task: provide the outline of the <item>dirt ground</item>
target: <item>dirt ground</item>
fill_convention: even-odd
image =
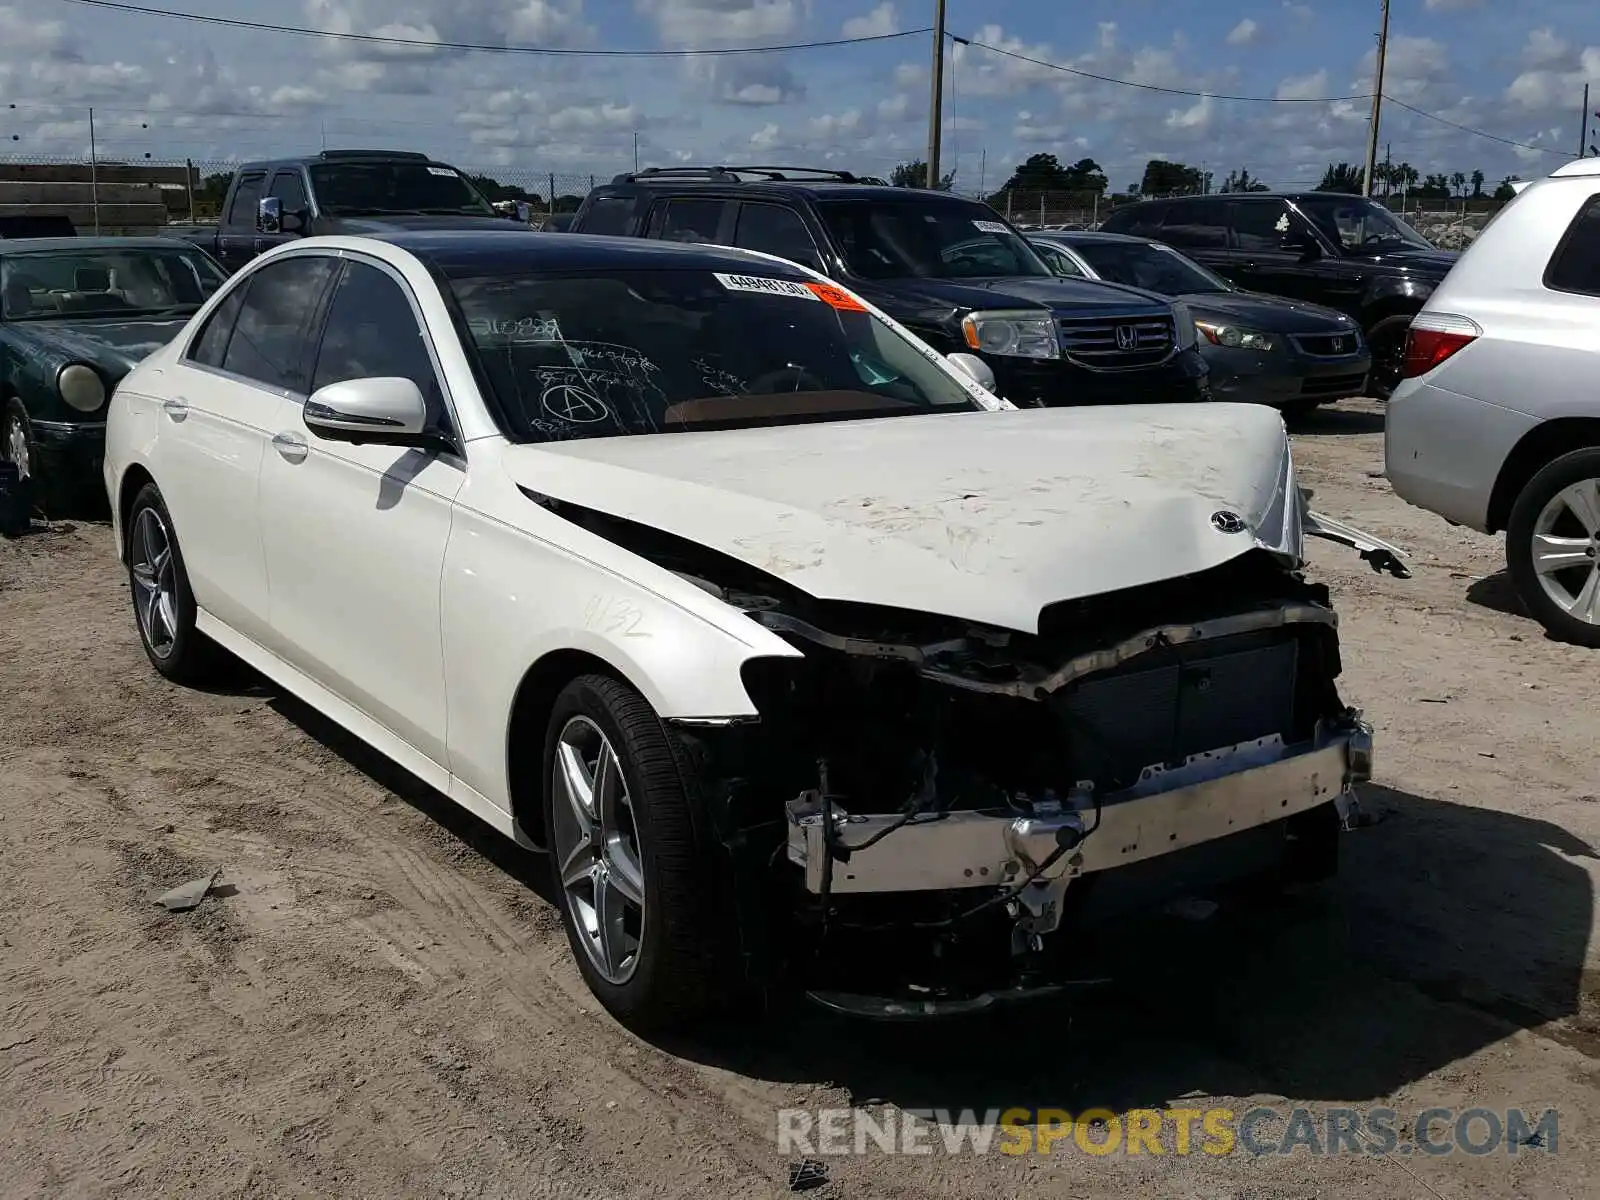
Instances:
[[[1405,507],[1381,479],[1381,409],[1352,401],[1312,419],[1297,436],[1297,457],[1316,504],[1413,551],[1412,580],[1376,576],[1347,551],[1315,546],[1315,571],[1333,584],[1343,617],[1346,697],[1377,725],[1377,780],[1365,797],[1382,821],[1346,836],[1339,879],[1253,912],[1159,925],[1113,982],[1074,1001],[965,1025],[902,1029],[847,1024],[807,1010],[666,1048],[627,1035],[584,992],[545,890],[542,868],[285,696],[263,686],[211,695],[165,685],[143,661],[105,525],[59,525],[0,547],[0,1195],[17,1196],[715,1198],[787,1195],[789,1162],[776,1143],[778,1108],[1214,1107],[1392,1107],[1405,1120],[1427,1107],[1560,1110],[1556,1152],[1420,1155],[1085,1155],[1067,1140],[1048,1154],[831,1157],[824,1197],[1171,1196],[1198,1198],[1573,1197],[1600,1195],[1594,1128],[1600,1100],[1600,976],[1594,888],[1600,875],[1600,655],[1553,643],[1519,612],[1501,573],[1500,544]],[[192,913],[166,914],[151,897],[216,868],[219,888]]]

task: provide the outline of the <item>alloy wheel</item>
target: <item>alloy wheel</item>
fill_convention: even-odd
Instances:
[[[1533,530],[1532,561],[1540,586],[1551,601],[1573,618],[1591,625],[1600,625],[1600,479],[1590,478],[1575,482],[1553,495],[1540,512]]]
[[[154,507],[144,507],[135,516],[129,540],[129,558],[137,620],[142,634],[152,654],[164,660],[174,652],[177,624],[175,569],[170,532],[160,513]]]
[[[7,423],[6,438],[6,458],[17,466],[20,475],[24,478],[29,478],[31,467],[27,429],[21,416],[13,415]]]
[[[642,947],[646,906],[642,860],[632,800],[620,760],[608,737],[586,716],[574,716],[565,724],[557,740],[551,784],[554,792],[552,840],[560,881],[581,942],[593,967],[609,983],[621,985],[631,978],[637,968]]]

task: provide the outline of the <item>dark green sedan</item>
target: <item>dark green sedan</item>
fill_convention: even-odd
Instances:
[[[200,248],[172,238],[58,238],[0,240],[0,456],[17,464],[36,502],[47,511],[99,494],[107,400],[118,382],[141,359],[170,340],[225,279],[225,272]]]

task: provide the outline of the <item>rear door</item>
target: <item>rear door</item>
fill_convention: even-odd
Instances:
[[[803,265],[824,274],[831,273],[824,261],[816,240],[800,211],[789,205],[765,202],[741,202],[736,217],[732,244],[737,247],[772,254]]]
[[[712,244],[731,244],[733,238],[736,206],[732,200],[709,196],[679,196],[663,197],[652,206],[645,235],[658,240]]]
[[[197,605],[237,631],[259,642],[268,641],[268,598],[257,496],[260,466],[288,395],[303,391],[310,321],[334,272],[335,261],[323,256],[295,255],[266,264],[242,277],[208,317],[175,365],[160,420],[153,465],[180,542]]]
[[[1165,204],[1159,231],[1145,234],[1183,251],[1188,256],[1231,279],[1234,266],[1230,254],[1225,205],[1197,199],[1172,201]]]
[[[232,193],[227,211],[222,215],[217,242],[218,258],[230,273],[238,270],[257,256],[257,222],[258,203],[263,193],[266,181],[266,171],[252,171],[241,174]]]

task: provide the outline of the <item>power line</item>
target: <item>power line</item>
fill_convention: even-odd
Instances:
[[[540,47],[440,41],[385,35],[327,31],[304,26],[272,23],[160,8],[112,0],[61,0],[64,2],[133,14],[215,26],[363,43],[490,53],[574,57],[646,58],[694,55],[718,56],[760,54],[845,46],[893,40],[929,34],[932,27],[889,33],[775,45],[716,48],[654,49],[605,49]]]
[[[1321,97],[1286,97],[1239,95],[1169,87],[1113,77],[1036,58],[989,44],[975,39],[968,39],[951,35],[953,40],[959,44],[978,47],[989,52],[1050,69],[1102,82],[1165,94],[1225,101],[1264,103],[1326,103],[1370,99],[1371,93]]]
[[[1512,146],[1543,153],[1554,154],[1570,158],[1571,154],[1546,146],[1540,146],[1508,138],[1456,122],[1414,106],[1386,94],[1383,99],[1415,114],[1466,133]]]

